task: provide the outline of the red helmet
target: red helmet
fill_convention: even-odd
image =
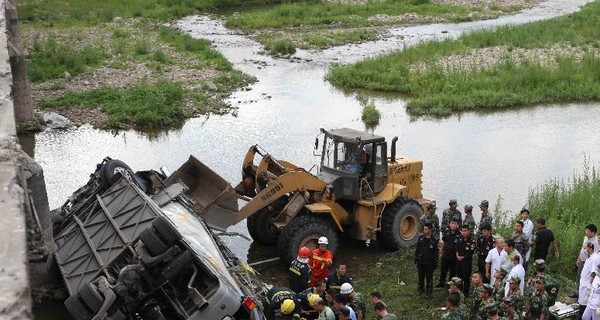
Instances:
[[[310,249],[307,247],[305,246],[300,248],[298,253],[299,257],[304,258],[310,258],[312,254]]]

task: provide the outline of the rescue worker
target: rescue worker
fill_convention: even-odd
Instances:
[[[311,293],[306,294],[302,292],[296,295],[296,301],[298,301],[300,305],[301,315],[302,319],[310,320],[314,320],[318,319],[319,313],[315,310],[313,306],[319,297],[319,295]]]
[[[333,254],[328,249],[328,240],[325,236],[318,238],[318,248],[313,250],[312,255],[309,261],[309,267],[311,271],[311,283],[310,285],[314,287],[318,280],[322,280],[326,278],[329,272],[329,267],[333,262]]]
[[[443,212],[441,226],[441,232],[444,233],[448,231],[450,223],[452,219],[456,219],[459,226],[462,225],[462,213],[457,209],[458,205],[456,199],[451,199],[449,202],[449,208],[444,210]]]
[[[340,289],[340,294],[348,298],[348,304],[352,309],[355,313],[357,320],[361,320],[366,319],[366,305],[365,300],[362,294],[355,291],[353,287],[350,283],[343,283]]]
[[[308,295],[309,294],[315,294],[322,298],[322,299],[326,300],[326,287],[325,280],[319,280],[314,287],[310,287],[302,291],[301,293]]]
[[[450,293],[445,300],[445,304],[447,312],[440,318],[443,320],[467,320],[468,316],[459,308],[460,302],[460,298],[458,294],[454,293]]]
[[[439,255],[441,258],[441,268],[439,281],[436,287],[445,287],[446,275],[449,274],[449,278],[455,277],[456,273],[456,247],[458,243],[460,236],[460,232],[458,228],[458,219],[452,219],[449,229],[445,232],[440,243],[441,249]]]
[[[437,266],[438,258],[438,240],[432,232],[433,227],[431,223],[428,222],[424,225],[423,232],[418,239],[415,254],[414,262],[417,266],[418,272],[418,294],[423,294],[425,282],[426,280],[426,292],[428,297],[432,297],[433,285],[433,274],[434,270]]]
[[[486,272],[486,260],[490,251],[494,248],[495,244],[495,238],[491,234],[491,226],[487,224],[480,227],[481,234],[477,237],[477,241],[476,250],[478,259],[477,264],[479,273],[480,271],[484,276],[484,283],[490,283],[490,279],[485,276]]]
[[[347,273],[347,269],[346,265],[338,262],[335,266],[335,271],[327,276],[327,282],[326,280],[327,287],[327,291],[334,295],[340,293],[340,288],[343,283],[348,283],[353,284],[353,280]]]
[[[549,313],[548,296],[545,290],[545,276],[537,276],[534,280],[534,291],[528,299],[526,306],[526,315],[525,319],[530,320],[544,320],[548,319]]]
[[[300,247],[297,258],[291,262],[290,266],[288,270],[289,282],[289,287],[295,292],[300,292],[310,287],[310,269],[308,266],[308,262],[312,254],[310,249],[307,247]]]
[[[459,241],[457,245],[456,254],[457,263],[456,267],[457,271],[457,275],[463,280],[463,292],[466,298],[469,296],[470,286],[470,279],[472,272],[472,257],[475,251],[476,243],[470,233],[469,227],[466,225],[461,226],[461,236]]]
[[[473,207],[474,206],[469,205],[465,205],[464,210],[465,216],[463,221],[463,225],[468,225],[470,229],[470,230],[474,231],[476,227],[476,223],[472,213]]]
[[[296,299],[296,294],[291,289],[283,287],[273,287],[266,293],[266,300],[267,304],[265,310],[265,315],[268,320],[291,319],[300,319],[300,303]]]
[[[427,210],[424,215],[423,214],[419,220],[420,222],[420,232],[423,233],[424,224],[431,223],[432,227],[432,233],[436,238],[440,238],[440,223],[439,218],[436,213],[437,206],[435,201],[429,201],[428,203]]]
[[[520,289],[521,282],[521,278],[513,276],[508,279],[509,289],[505,297],[512,298],[515,300],[514,309],[517,314],[522,314],[525,310],[525,298],[523,294]],[[496,301],[499,303],[503,301],[503,299],[499,300],[501,301]]]
[[[477,311],[477,315],[475,319],[478,320],[486,320],[488,312],[492,309],[497,309],[496,306],[495,300],[492,298],[493,288],[490,284],[483,284],[478,293],[481,299],[481,302]]]
[[[504,311],[504,316],[500,319],[503,320],[520,320],[520,315],[519,317],[520,312],[517,312],[515,306],[516,300],[511,296],[510,296],[503,298],[501,306]]]
[[[489,203],[487,200],[483,200],[480,204],[481,215],[479,227],[481,229],[482,226],[486,224],[491,225],[489,226],[493,228],[493,219],[490,213],[489,212]]]
[[[478,293],[483,285],[483,275],[479,272],[474,272],[471,278],[471,282],[473,285],[473,290],[474,294],[470,300],[469,309],[470,313],[469,318],[472,319],[476,318],[476,313],[481,303],[481,298]]]
[[[524,223],[521,221],[517,221],[514,226],[514,230],[511,238],[515,244],[515,249],[519,252],[522,257],[526,257],[529,250],[529,245],[530,239],[523,233]],[[523,266],[525,261],[522,261]]]

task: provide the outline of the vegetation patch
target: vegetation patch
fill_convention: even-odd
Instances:
[[[277,31],[270,31],[264,32],[259,35],[259,40],[268,50],[273,47],[275,43],[284,40],[291,41],[295,47],[303,49],[323,49],[328,47],[341,45],[349,43],[357,43],[376,40],[380,38],[380,32],[375,28],[356,28],[344,29],[322,30],[311,30],[307,31],[299,28],[295,30]]]
[[[328,80],[337,86],[399,92],[411,96],[406,108],[413,114],[449,115],[453,112],[486,108],[504,108],[554,102],[600,100],[600,57],[596,49],[600,46],[600,3],[595,2],[587,5],[579,12],[560,18],[518,26],[500,28],[495,31],[479,31],[462,36],[458,39],[424,43],[397,53],[365,60],[354,65],[333,67],[327,76]],[[458,56],[469,57],[470,52],[493,47],[506,47],[508,51],[518,49],[523,51],[545,49],[545,57],[535,55],[519,57],[508,54],[485,66],[471,65],[465,58],[464,63],[452,64],[444,63],[449,57]],[[554,52],[546,49],[557,47],[574,47],[574,50]]]
[[[267,47],[271,55],[290,55],[295,53],[296,52],[296,48],[291,40],[281,40],[276,42],[270,47]]]

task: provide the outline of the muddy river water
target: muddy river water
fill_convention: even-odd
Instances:
[[[405,101],[402,97],[368,92],[340,91],[323,80],[330,63],[349,63],[426,40],[447,37],[454,37],[468,30],[546,19],[576,11],[587,0],[551,0],[515,15],[487,21],[394,28],[384,40],[332,48],[324,51],[300,51],[295,55],[303,60],[274,59],[257,53],[263,49],[258,43],[224,28],[221,22],[205,17],[189,17],[177,22],[180,29],[194,36],[208,39],[239,69],[256,77],[259,81],[247,89],[236,92],[228,99],[231,104],[240,107],[236,115],[213,116],[190,119],[179,129],[151,134],[129,131],[112,132],[85,126],[63,130],[47,130],[32,137],[23,137],[24,146],[33,151],[35,159],[44,167],[51,208],[59,206],[71,192],[86,182],[96,163],[107,155],[125,161],[135,170],[156,169],[164,165],[175,170],[191,153],[235,185],[240,178],[241,162],[249,146],[259,144],[277,158],[289,160],[308,169],[319,161],[311,152],[319,128],[349,127],[364,130],[360,117],[361,107],[356,97],[360,94],[370,96],[382,114],[382,120],[374,132],[389,139],[397,135],[399,154],[424,160],[423,185],[425,194],[439,199],[439,206],[444,208],[449,198],[457,198],[460,206],[467,204],[477,205],[484,198],[493,204],[500,195],[503,199],[503,209],[516,212],[525,204],[529,189],[554,177],[568,179],[575,169],[582,168],[585,156],[595,163],[600,159],[600,104],[575,104],[551,105],[498,112],[470,112],[442,119],[412,118],[405,112]],[[264,258],[276,256],[273,248],[269,248],[255,255],[248,242],[240,238],[232,238],[227,241],[242,258],[257,256]],[[244,221],[230,230],[247,233]],[[377,249],[361,249],[360,254],[378,254]],[[350,259],[355,251],[352,247],[342,251]],[[55,312],[45,313],[37,318],[44,319]]]

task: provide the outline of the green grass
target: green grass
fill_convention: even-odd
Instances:
[[[89,45],[80,50],[75,49],[67,43],[59,43],[53,36],[44,41],[35,40],[32,51],[28,60],[28,73],[29,79],[33,82],[41,82],[47,80],[61,77],[64,72],[68,72],[73,76],[83,73],[88,66],[97,66],[105,60],[106,56],[103,50]]]
[[[397,92],[409,95],[408,110],[414,114],[446,115],[458,111],[486,108],[503,108],[554,102],[600,100],[600,57],[588,52],[580,62],[572,57],[554,56],[558,66],[544,66],[535,61],[528,61],[518,64],[508,58],[495,66],[485,69],[463,70],[437,67],[435,63],[438,59],[452,55],[463,55],[471,49],[499,46],[511,48],[543,48],[558,44],[570,46],[594,48],[600,47],[600,1],[586,5],[580,12],[555,19],[518,26],[500,28],[495,31],[479,31],[462,36],[458,39],[424,43],[396,53],[370,59],[348,66],[333,66],[326,78],[334,85],[343,87],[364,88],[372,90]],[[410,68],[417,64],[426,65],[421,69]]]
[[[367,19],[375,14],[386,14],[390,16],[396,16],[408,13],[414,13],[424,16],[431,16],[442,17],[454,21],[460,21],[469,20],[469,13],[485,11],[483,7],[464,7],[430,3],[426,0],[381,0],[379,1],[369,1],[365,4],[355,3],[334,3],[326,1],[303,1],[263,7],[244,11],[238,15],[229,17],[227,23],[228,27],[249,31],[267,28],[282,28],[304,26],[329,26],[334,23],[346,26],[361,26],[388,24],[391,23]]]
[[[129,89],[119,89],[112,87],[108,87],[80,92],[70,92],[63,96],[52,100],[42,102],[40,107],[53,109],[70,108],[99,108],[109,116],[109,125],[113,127],[120,127],[126,125],[142,126],[152,128],[167,126],[178,123],[190,116],[185,107],[185,101],[191,97],[191,93],[183,88],[181,84],[172,82],[163,81],[154,84],[146,83],[139,84]]]
[[[306,30],[298,30],[282,32],[280,31],[260,33],[259,40],[264,45],[267,51],[278,41],[287,40],[291,40],[296,48],[309,49],[315,48],[320,49],[351,43],[357,43],[367,41],[373,41],[379,39],[378,32],[365,28],[356,28],[357,29],[315,30],[308,31]]]
[[[290,55],[295,53],[296,52],[296,48],[294,44],[291,40],[282,40],[275,42],[272,46],[267,48],[269,51],[271,55]]]
[[[374,128],[379,124],[381,116],[381,114],[374,104],[368,104],[363,107],[362,112],[361,119],[367,128]]]

